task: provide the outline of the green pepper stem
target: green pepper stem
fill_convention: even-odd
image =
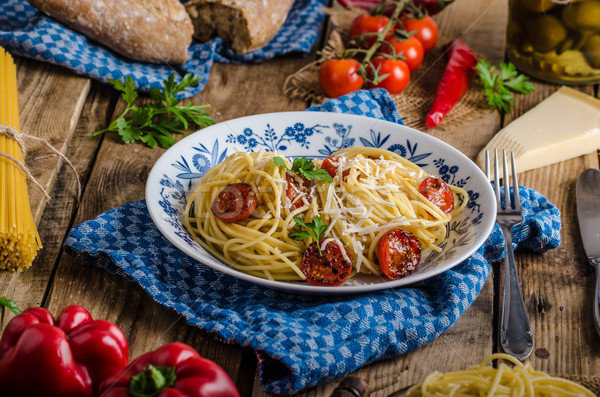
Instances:
[[[143,397],[155,397],[163,390],[174,385],[176,378],[175,367],[147,365],[143,371],[131,378],[129,391],[132,396]]]

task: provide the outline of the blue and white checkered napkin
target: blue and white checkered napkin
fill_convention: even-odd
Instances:
[[[323,8],[328,0],[296,0],[284,24],[276,36],[265,46],[248,54],[237,55],[219,38],[204,44],[193,41],[188,50],[190,57],[186,63],[180,66],[158,65],[133,61],[123,57],[83,35],[68,28],[39,12],[24,0],[1,0],[0,5],[0,45],[13,54],[27,57],[67,67],[77,73],[107,83],[109,79],[123,80],[127,75],[131,75],[138,89],[144,91],[149,91],[151,87],[162,88],[162,81],[175,71],[178,82],[184,74],[191,73],[201,78],[201,83],[195,87],[188,87],[183,96],[189,97],[201,92],[208,80],[210,70],[214,61],[229,63],[252,63],[270,59],[277,55],[293,52],[307,54],[318,39],[324,17]]]
[[[168,242],[154,225],[146,208],[145,201],[141,200],[116,208],[74,228],[64,243],[68,253],[138,283],[158,302],[177,311],[191,323],[216,334],[224,340],[253,348],[258,353],[261,384],[267,392],[292,394],[304,388],[337,378],[375,361],[400,355],[428,343],[450,327],[477,297],[490,272],[490,262],[500,259],[503,254],[503,238],[498,226],[473,256],[449,271],[411,287],[350,296],[333,297],[298,295],[268,289],[221,274],[190,259]],[[523,226],[514,232],[514,243],[540,253],[560,245],[560,217],[558,209],[537,191],[521,187],[520,192],[524,218]],[[358,91],[338,99],[333,99],[311,110],[346,111],[366,115],[402,122],[390,96],[382,90]]]

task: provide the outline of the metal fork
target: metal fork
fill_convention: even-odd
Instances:
[[[531,353],[534,347],[533,336],[518,278],[512,246],[512,238],[511,234],[512,228],[522,223],[522,216],[520,204],[514,155],[511,151],[511,162],[514,199],[511,203],[507,165],[507,158],[505,149],[503,154],[504,209],[501,204],[498,153],[496,149],[494,163],[494,184],[497,203],[497,216],[496,220],[502,231],[505,240],[504,253],[504,264],[505,274],[500,333],[500,342],[504,351],[520,360],[526,359]],[[486,150],[486,174],[490,182],[490,161],[489,154]]]

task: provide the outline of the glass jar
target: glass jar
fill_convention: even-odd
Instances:
[[[563,84],[587,84],[600,82],[600,0],[510,0],[509,18],[507,28],[507,54],[510,61],[526,74],[549,82]]]

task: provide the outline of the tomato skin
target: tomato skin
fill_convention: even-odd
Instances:
[[[216,217],[225,222],[231,223],[240,221],[249,217],[255,211],[257,204],[257,197],[251,186],[246,183],[237,183],[235,184],[228,184],[217,196],[213,202],[211,208]]]
[[[391,94],[397,94],[402,92],[407,86],[410,80],[410,68],[406,62],[400,59],[391,59],[380,56],[375,56],[371,61],[375,69],[379,68],[379,74],[381,75],[390,74],[383,80],[376,84],[369,82],[369,88],[384,88]]]
[[[311,189],[311,182],[303,176],[287,172],[286,175],[286,195],[289,200],[291,204],[291,209],[295,210],[305,205],[304,199],[298,197],[302,193],[308,193],[304,198],[308,201],[309,205],[312,201],[312,196],[309,194]]]
[[[445,213],[451,213],[454,209],[454,196],[452,191],[446,183],[441,178],[429,177],[423,180],[419,186],[419,192],[430,201],[441,209]]]
[[[347,59],[330,59],[326,61],[320,66],[318,76],[320,87],[327,96],[336,98],[355,91],[361,89],[364,82],[362,77],[357,74],[360,64],[357,60],[349,58]]]
[[[406,31],[409,32],[417,31],[414,35],[422,44],[425,52],[431,51],[435,46],[438,40],[439,34],[439,29],[437,23],[431,16],[427,15],[420,19],[416,19],[406,16],[401,18],[401,21]]]
[[[360,14],[352,21],[350,28],[350,38],[357,41],[361,35],[372,33],[376,34],[384,30],[385,27],[389,21],[389,18],[383,15],[377,15],[373,16],[368,14]],[[360,45],[363,48],[368,48],[374,44],[376,40],[376,36],[365,37],[364,43]]]
[[[406,231],[399,229],[392,229],[382,236],[378,244],[378,257],[379,265],[384,275],[393,280],[403,277],[418,269],[421,259],[421,245],[418,239],[412,234]]]
[[[422,64],[424,56],[424,50],[423,46],[419,40],[412,36],[406,39],[401,39],[393,36],[384,40],[390,45],[382,44],[379,50],[381,53],[390,54],[392,53],[390,46],[393,46],[396,54],[401,54],[409,67],[410,71],[413,72]]]
[[[340,157],[331,155],[328,155],[323,161],[321,165],[321,169],[325,169],[333,179],[337,175],[339,162],[340,162]],[[350,172],[349,168],[342,171],[342,177],[345,182]]]
[[[331,241],[326,244],[325,248],[321,250],[322,256],[319,252],[317,242],[313,242],[308,246],[303,255],[301,269],[309,284],[319,286],[338,286],[344,283],[350,275],[352,267],[352,263],[344,259],[341,249],[343,248],[346,252],[346,257],[351,258],[347,249]]]

